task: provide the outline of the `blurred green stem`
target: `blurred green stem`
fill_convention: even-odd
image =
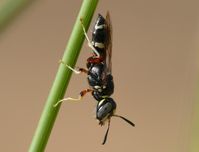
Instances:
[[[62,64],[61,65],[60,63],[59,68],[52,87],[47,100],[37,128],[31,144],[30,147],[29,152],[44,152],[47,142],[54,124],[57,115],[61,104],[60,103],[57,107],[53,107],[59,100],[63,98],[71,76],[71,70],[67,68]],[[75,64],[77,59],[84,40],[84,36],[80,20],[81,17],[83,19],[83,23],[86,29],[87,30],[98,2],[98,0],[83,0],[83,1],[79,14],[77,18],[73,29],[63,56],[62,60],[69,65],[73,67]],[[70,137],[66,137],[66,139],[70,140]],[[70,14],[65,14],[68,15]]]
[[[193,109],[193,118],[192,131],[191,146],[191,152],[199,152],[199,93],[198,94],[196,101],[194,102]],[[198,92],[199,92],[199,88],[198,87]]]
[[[4,27],[12,17],[16,15],[25,5],[31,1],[33,0],[0,0],[0,28],[1,30],[3,26]]]

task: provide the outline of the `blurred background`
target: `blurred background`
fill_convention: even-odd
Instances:
[[[161,1],[157,0],[138,0],[112,1],[100,0],[90,28],[88,34],[91,38],[91,30],[98,12],[105,15],[107,10],[110,11],[113,27],[113,47],[112,64],[115,87],[115,91],[113,97],[118,104],[117,112],[131,120],[137,125],[133,128],[121,120],[116,118],[112,119],[110,131],[107,144],[103,146],[101,145],[107,126],[101,128],[95,120],[95,100],[89,95],[84,98],[82,102],[76,103],[69,102],[62,105],[46,148],[46,152],[63,151],[103,151],[108,152],[112,151],[117,152],[123,151],[136,152],[188,152],[191,132],[191,127],[193,112],[193,102],[196,98],[197,90],[198,66],[199,18],[198,1],[174,0]],[[16,11],[12,19],[1,27],[0,32],[0,93],[1,97],[0,116],[0,151],[11,152],[9,151],[22,152],[28,151],[30,144],[47,97],[58,68],[58,61],[61,59],[71,31],[82,2],[81,0],[33,0],[27,4],[26,1],[20,11]],[[86,75],[73,75],[65,96],[77,97],[78,93],[82,90],[88,88]],[[91,54],[85,41],[77,63],[78,67],[85,67],[86,59]],[[0,6],[3,6],[8,0],[0,1]]]

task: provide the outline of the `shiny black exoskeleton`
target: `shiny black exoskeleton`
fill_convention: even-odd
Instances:
[[[107,97],[111,96],[113,94],[114,90],[114,86],[113,77],[110,71],[107,71],[112,67],[107,67],[109,66],[106,60],[107,58],[111,58],[111,54],[109,53],[108,52],[108,45],[110,44],[111,38],[111,31],[109,14],[108,13],[106,19],[100,14],[99,13],[95,23],[92,34],[92,42],[91,40],[92,45],[98,53],[99,55],[98,57],[94,52],[93,56],[92,56],[87,59],[88,77],[88,82],[90,86],[91,86],[93,90],[92,94],[95,99],[99,102]],[[115,111],[116,106],[111,106],[114,107],[111,111]],[[97,116],[96,118],[99,120]]]
[[[96,20],[95,25],[93,29],[92,36],[92,44],[96,50],[97,50],[100,55],[100,56],[105,58],[106,54],[105,48],[107,44],[107,40],[109,39],[108,27],[109,28],[107,25],[107,22],[104,17],[100,14],[98,14],[98,16]]]
[[[114,91],[114,86],[113,77],[111,72],[112,64],[111,66],[112,46],[112,30],[109,13],[107,13],[106,19],[101,15],[99,14],[94,27],[92,34],[92,45],[98,53],[99,55],[97,58],[95,54],[87,59],[88,77],[88,81],[89,85],[93,88],[92,94],[94,98],[98,101],[96,108],[96,118],[97,120],[98,118],[100,126],[104,124],[107,119],[108,121],[108,128],[106,132],[104,140],[102,144],[105,144],[109,130],[110,124],[110,118],[113,116],[121,118],[130,124],[130,125],[135,126],[134,123],[123,117],[118,115],[115,115],[116,106],[116,102],[110,97],[113,93]]]
[[[77,70],[74,69],[62,61],[60,62],[63,63],[67,67],[73,71],[78,74],[83,72],[87,74],[88,83],[91,88],[81,91],[80,94],[79,98],[71,98],[71,97],[64,99],[60,100],[55,106],[59,103],[66,100],[72,100],[76,101],[81,99],[86,93],[90,92],[97,102],[96,109],[96,119],[99,120],[99,124],[103,126],[107,119],[108,123],[108,127],[102,144],[105,144],[108,134],[110,126],[111,117],[118,117],[122,119],[128,123],[132,126],[136,126],[131,121],[122,116],[114,114],[117,106],[116,103],[113,98],[109,97],[114,93],[114,83],[112,73],[112,65],[111,61],[112,53],[112,28],[110,20],[110,16],[108,12],[105,19],[100,13],[97,18],[93,29],[92,36],[92,41],[89,40],[84,27],[83,24],[83,19],[80,19],[83,29],[85,35],[89,43],[89,46],[92,48],[93,52],[92,56],[90,56],[87,60],[87,69],[80,68]]]
[[[106,17],[106,19],[100,14],[98,14],[98,16],[96,20],[95,24],[93,28],[92,37],[91,45],[93,46],[95,50],[93,56],[89,57],[87,60],[87,68],[89,68],[91,64],[103,62],[106,60],[107,51],[107,47],[110,39],[110,29],[109,22]],[[95,51],[97,52],[99,56],[97,57],[96,58],[97,53],[96,55]]]
[[[111,51],[109,46],[111,39],[110,18],[108,13],[106,19],[100,14],[99,13],[95,23],[92,34],[92,42],[91,40],[92,45],[98,53],[99,54],[98,58],[95,54],[87,59],[88,77],[88,81],[89,85],[93,88],[92,94],[94,98],[98,101],[96,109],[96,119],[100,120],[99,121],[99,124],[103,125],[105,120],[108,119],[108,116],[113,114],[116,108],[116,103],[109,97],[113,94],[114,90],[114,86],[113,77],[111,73],[111,65],[106,61],[108,60],[106,59],[111,60]]]
[[[101,103],[100,101],[98,105],[97,103],[96,114],[96,118],[102,122],[110,116],[112,116],[114,113],[113,109],[116,109],[116,104],[114,100],[112,98],[108,97],[106,98],[103,99],[105,100],[101,100]]]
[[[94,98],[98,101],[101,101],[104,97],[105,96],[110,96],[112,95],[114,91],[114,87],[113,76],[110,74],[109,74],[104,77],[104,68],[105,68],[103,63],[99,63],[97,64],[93,64],[88,70],[88,81],[89,85],[93,88],[93,90],[92,94]]]

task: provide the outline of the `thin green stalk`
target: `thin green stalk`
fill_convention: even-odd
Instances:
[[[54,105],[61,99],[63,98],[71,76],[71,71],[62,64],[60,64],[59,68],[52,87],[47,100],[37,128],[31,144],[30,147],[29,152],[43,152],[45,148],[52,129],[61,104],[60,104],[56,107],[52,106]],[[84,40],[84,36],[80,20],[81,17],[83,19],[83,23],[86,29],[87,30],[98,2],[98,0],[84,0],[81,7],[79,14],[77,18],[72,32],[70,37],[62,59],[64,62],[73,67],[75,64],[77,59]]]

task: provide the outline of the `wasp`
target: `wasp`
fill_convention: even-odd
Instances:
[[[97,102],[96,111],[96,118],[99,122],[99,125],[103,126],[107,120],[108,122],[108,127],[103,140],[102,144],[105,145],[110,127],[111,117],[118,117],[122,119],[132,126],[133,126],[134,128],[135,124],[126,118],[122,116],[115,114],[116,109],[117,105],[113,98],[109,97],[114,93],[114,83],[112,73],[112,64],[111,60],[112,54],[112,26],[109,13],[108,11],[105,18],[99,13],[92,32],[92,41],[88,37],[85,28],[83,24],[83,19],[80,19],[83,31],[86,38],[88,42],[88,46],[92,49],[92,55],[87,60],[87,69],[81,68],[77,68],[75,69],[68,65],[62,61],[59,62],[77,74],[83,73],[87,74],[88,83],[90,87],[89,89],[86,89],[80,92],[79,98],[73,98],[69,97],[59,101],[54,105],[57,106],[61,102],[69,100],[78,101],[82,99],[87,93],[91,93],[94,98]]]

